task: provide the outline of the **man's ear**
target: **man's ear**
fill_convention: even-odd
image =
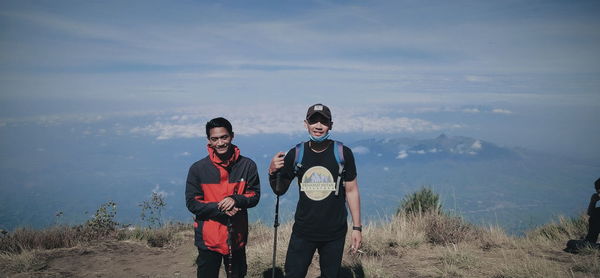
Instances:
[[[309,127],[307,120],[304,120],[304,125],[306,129],[308,129],[308,125]]]

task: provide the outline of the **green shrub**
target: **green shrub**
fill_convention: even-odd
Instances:
[[[146,200],[139,204],[141,208],[141,212],[140,217],[143,221],[145,221],[148,227],[153,227],[158,228],[163,226],[162,215],[162,210],[167,205],[162,195],[156,192],[152,192],[152,196],[151,196],[150,200]]]
[[[406,214],[416,214],[428,212],[434,212],[436,213],[441,212],[441,203],[439,199],[439,195],[436,193],[434,193],[430,188],[424,187],[418,191],[411,194],[405,197],[401,202],[400,207],[397,211],[397,214],[405,213]]]
[[[88,241],[107,237],[117,229],[118,223],[114,219],[116,215],[117,211],[117,203],[110,201],[101,205],[97,210],[94,216],[83,225],[76,227],[79,235],[83,241]]]

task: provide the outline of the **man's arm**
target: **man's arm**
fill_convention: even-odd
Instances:
[[[282,152],[277,153],[272,159],[269,166],[269,183],[274,193],[279,196],[285,194],[289,188],[292,181],[295,177],[292,170],[294,166],[295,155],[294,148],[286,154]]]
[[[185,198],[186,196],[186,205],[189,211],[196,215],[197,220],[206,220],[218,217],[224,215],[218,208],[216,202],[208,202],[204,200],[204,193],[200,185],[200,180],[196,172],[194,164],[189,170],[186,185]]]
[[[591,198],[590,203],[589,203],[587,212],[588,216],[592,216],[592,214],[596,206],[597,201],[600,200],[600,197],[598,193],[594,193]]]
[[[359,227],[363,225],[361,223],[360,202],[360,198],[357,180],[356,177],[354,180],[345,182],[345,189],[346,197],[349,209],[351,214],[353,226]],[[352,230],[351,239],[351,245],[354,253],[361,247],[362,239],[362,232],[357,230]]]
[[[236,193],[230,196],[235,202],[235,207],[242,208],[251,208],[257,205],[259,201],[260,197],[260,184],[259,177],[257,171],[256,165],[253,161],[250,166],[249,173],[247,181],[247,186],[242,194],[238,194]]]

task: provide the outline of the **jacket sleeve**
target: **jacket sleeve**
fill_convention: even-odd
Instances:
[[[253,161],[250,161],[248,172],[247,180],[245,189],[242,194],[236,194],[229,196],[235,200],[236,207],[243,208],[251,208],[257,205],[259,201],[260,197],[260,183],[256,165]]]
[[[195,164],[190,167],[187,178],[185,195],[186,199],[186,205],[189,211],[196,215],[197,220],[206,220],[219,217],[225,215],[217,207],[217,202],[208,202],[204,201],[204,193],[201,187],[201,181],[196,164]]]

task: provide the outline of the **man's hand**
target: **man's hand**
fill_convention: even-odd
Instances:
[[[224,212],[230,211],[235,205],[235,201],[230,197],[226,197],[218,203],[218,209]]]
[[[351,249],[352,253],[354,253],[358,252],[359,248],[361,247],[362,241],[362,232],[357,230],[353,230],[351,236]]]
[[[234,207],[233,208],[229,210],[224,212],[227,216],[231,217],[235,215],[235,214],[241,210],[240,208]]]
[[[269,166],[269,174],[272,174],[283,167],[284,165],[284,161],[285,153],[283,152],[278,152],[272,159]]]
[[[596,202],[600,200],[600,194],[596,193],[594,193],[591,198],[591,202],[595,203]]]

